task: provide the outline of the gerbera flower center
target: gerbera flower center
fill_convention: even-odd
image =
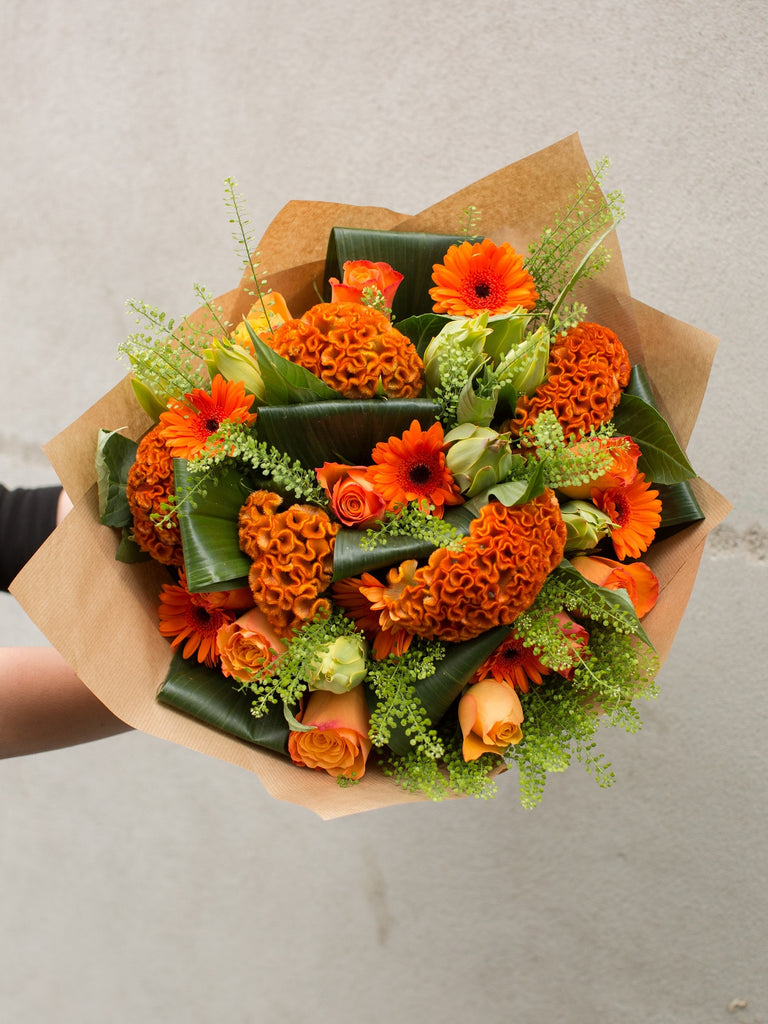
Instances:
[[[467,302],[479,307],[494,309],[503,305],[506,297],[506,289],[502,280],[499,276],[480,272],[470,272],[466,276],[462,291]]]
[[[187,611],[187,620],[189,624],[196,632],[208,635],[215,635],[224,621],[224,616],[217,612],[211,612],[203,606],[195,604],[190,604]]]
[[[431,480],[433,472],[433,468],[426,463],[418,463],[409,467],[407,475],[410,482],[416,486],[422,486],[426,484]]]
[[[218,419],[213,417],[209,417],[209,418],[203,421],[203,425],[206,431],[210,433],[215,433],[219,429],[220,423]]]

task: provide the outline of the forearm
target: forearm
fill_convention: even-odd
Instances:
[[[87,689],[57,652],[53,648],[36,647],[32,648],[0,648],[0,757],[11,757],[40,752],[99,739],[127,730],[128,726],[116,717]]]

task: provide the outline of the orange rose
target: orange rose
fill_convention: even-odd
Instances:
[[[362,302],[362,294],[365,288],[374,288],[383,294],[386,305],[391,308],[396,290],[403,279],[403,275],[396,271],[388,264],[384,262],[373,263],[367,260],[346,261],[343,266],[343,279],[341,283],[335,278],[328,279],[332,289],[332,302]]]
[[[640,619],[653,608],[658,598],[659,586],[658,579],[648,566],[640,562],[624,565],[616,560],[595,556],[579,556],[571,559],[572,566],[589,580],[599,586],[612,590],[625,590],[635,609],[637,615]]]
[[[312,691],[303,709],[296,717],[303,725],[316,727],[308,731],[293,731],[289,734],[288,745],[289,754],[295,764],[325,771],[332,776],[359,779],[363,777],[367,758],[372,745],[368,735],[369,713],[363,688],[358,686],[352,690],[339,694],[323,690]]]
[[[518,743],[522,738],[523,708],[513,687],[490,678],[469,686],[461,698],[458,707],[458,717],[463,736],[462,754],[465,761],[472,761],[487,753],[501,754],[512,744]]]
[[[273,630],[263,613],[258,608],[252,608],[234,622],[225,624],[218,630],[216,641],[222,674],[235,679],[241,683],[248,684],[261,677],[263,669],[273,661],[276,656],[285,650],[285,645]]]
[[[333,513],[344,525],[364,529],[371,527],[381,519],[386,509],[386,503],[366,476],[366,467],[358,466],[352,467],[335,463],[325,463],[316,473],[318,480],[329,496]]]
[[[582,484],[558,489],[569,498],[578,499],[590,499],[592,489],[604,490],[615,487],[625,487],[635,479],[638,472],[637,465],[640,454],[640,450],[635,442],[629,437],[613,437],[598,439],[586,439],[570,447],[570,451],[576,453],[580,451],[588,452],[596,446],[609,452],[613,461],[601,478]]]

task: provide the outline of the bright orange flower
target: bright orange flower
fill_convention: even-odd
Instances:
[[[174,491],[173,458],[160,433],[159,428],[155,427],[143,437],[138,447],[135,461],[128,474],[126,490],[126,496],[133,519],[133,538],[140,548],[161,564],[181,566],[184,560],[177,515],[173,512],[162,526],[154,520],[154,516],[164,516],[170,496]]]
[[[522,640],[513,632],[486,660],[474,676],[475,681],[491,678],[498,682],[502,682],[525,693],[529,693],[529,682],[542,685],[542,676],[549,674],[550,670],[542,664],[530,648],[525,646]]]
[[[423,363],[411,341],[393,326],[385,315],[375,309],[356,302],[317,303],[299,319],[289,319],[264,339],[279,355],[309,370],[345,397],[367,399],[375,397],[381,390],[390,398],[418,398],[423,388]]]
[[[196,653],[198,662],[213,666],[218,663],[217,634],[222,627],[234,621],[236,613],[226,607],[227,593],[191,593],[187,590],[184,574],[180,573],[179,584],[166,584],[161,588],[159,610],[159,632],[171,641],[171,646],[175,649],[183,643],[182,656],[189,659]]]
[[[636,562],[623,565],[618,561],[598,556],[576,556],[570,560],[573,567],[585,577],[597,585],[612,590],[623,590],[628,594],[637,615],[640,619],[653,608],[658,598],[659,588],[658,579],[649,566],[641,562]]]
[[[364,633],[371,644],[373,655],[376,660],[382,660],[390,654],[402,655],[410,646],[413,634],[398,626],[386,613],[374,610],[370,598],[361,592],[362,587],[373,588],[372,592],[377,593],[382,586],[374,575],[364,572],[360,577],[340,580],[333,584],[332,591],[334,600]]]
[[[583,484],[557,488],[568,497],[575,499],[589,499],[592,489],[603,490],[612,487],[624,487],[631,483],[638,474],[637,464],[641,453],[639,447],[630,437],[616,436],[605,438],[589,438],[577,443],[571,447],[571,453],[578,453],[584,451],[608,451],[612,460],[602,477]]]
[[[507,507],[496,501],[486,505],[470,526],[470,533],[458,551],[442,548],[432,553],[426,565],[419,567],[415,560],[407,560],[389,571],[386,583],[361,587],[361,592],[378,612],[381,630],[402,630],[428,638],[459,642],[470,639],[497,625],[510,624],[531,605],[548,575],[561,560],[565,542],[566,530],[553,492],[547,491],[525,505]]]
[[[463,317],[474,317],[485,311],[492,315],[506,313],[518,307],[532,310],[538,296],[533,278],[523,266],[523,258],[507,242],[497,246],[489,239],[472,244],[467,241],[449,248],[442,264],[434,264],[432,277],[435,285],[429,293],[434,302],[434,312]]]
[[[628,354],[615,332],[598,324],[582,322],[553,341],[547,369],[547,378],[532,396],[523,395],[518,400],[514,418],[504,428],[519,434],[530,428],[538,415],[546,409],[554,412],[567,437],[573,437],[609,421],[621,397],[621,390],[628,384],[631,366]]]
[[[609,488],[605,490],[593,490],[591,496],[594,503],[599,509],[609,515],[615,525],[610,535],[617,557],[622,561],[627,557],[637,558],[649,547],[660,524],[662,503],[658,497],[658,491],[650,489],[651,485],[642,473],[638,473],[632,483],[624,488]]]
[[[225,421],[252,423],[257,416],[248,412],[255,397],[247,394],[241,381],[227,381],[218,373],[213,379],[210,393],[200,389],[195,389],[186,395],[183,401],[171,400],[167,411],[160,416],[161,433],[174,457],[191,459],[204,448],[208,440]]]
[[[446,504],[453,505],[463,503],[459,489],[446,465],[443,427],[438,421],[425,432],[416,419],[401,437],[391,436],[387,442],[380,442],[373,451],[372,456],[375,465],[368,468],[367,477],[391,510],[411,501],[426,502],[434,506],[434,515],[441,517]]]

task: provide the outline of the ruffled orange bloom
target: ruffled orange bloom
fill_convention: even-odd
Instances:
[[[547,492],[525,505],[508,507],[496,502],[488,503],[470,526],[470,533],[458,551],[443,548],[433,552],[426,565],[419,568],[414,560],[408,560],[389,572],[386,584],[361,586],[360,590],[380,616],[380,628],[384,630],[401,629],[427,638],[458,642],[470,639],[497,625],[510,624],[531,605],[548,575],[562,559],[566,530],[553,492]]]
[[[645,480],[645,475],[639,472],[633,482],[625,488],[611,488],[604,490],[593,490],[591,496],[596,507],[608,515],[614,524],[610,537],[618,558],[622,560],[628,557],[637,558],[649,547],[660,524],[662,504],[656,490],[651,490],[651,484]]]
[[[522,641],[516,634],[512,633],[486,660],[473,677],[475,682],[490,678],[498,682],[502,682],[525,693],[529,693],[529,686],[531,682],[541,686],[543,675],[548,675],[550,671]]]
[[[658,598],[659,588],[658,579],[650,567],[640,561],[623,565],[619,562],[599,556],[577,556],[570,560],[573,567],[585,577],[597,585],[612,590],[624,590],[628,595],[639,619],[653,608]]]
[[[459,488],[446,464],[443,428],[438,421],[425,431],[415,419],[401,437],[391,436],[387,441],[378,443],[371,454],[375,465],[368,468],[367,476],[375,491],[383,497],[388,509],[392,510],[411,501],[426,502],[434,507],[434,515],[442,517],[445,505],[461,504],[463,500]]]
[[[227,381],[218,373],[213,379],[210,393],[201,389],[195,389],[183,397],[183,401],[170,400],[167,411],[160,415],[161,433],[174,457],[190,459],[203,450],[208,440],[225,421],[252,423],[257,416],[248,412],[255,397],[247,394],[241,381]]]
[[[621,390],[627,385],[631,368],[628,355],[618,337],[609,329],[593,323],[581,323],[556,340],[551,347],[546,380],[531,396],[520,396],[514,418],[506,427],[518,434],[531,427],[537,416],[546,409],[554,412],[567,437],[575,437],[610,420],[621,395]]]
[[[187,589],[183,572],[177,584],[167,584],[162,587],[158,612],[160,633],[171,641],[171,646],[175,649],[183,643],[182,656],[187,659],[196,654],[198,662],[213,666],[218,663],[217,634],[221,628],[235,619],[236,612],[227,607],[227,593],[190,593]]]
[[[159,427],[155,427],[143,438],[138,447],[135,461],[128,474],[126,496],[133,519],[133,536],[139,547],[161,564],[179,566],[183,565],[183,554],[179,527],[175,512],[162,526],[152,520],[154,515],[165,516],[164,507],[174,490],[173,459],[160,433]]]
[[[353,302],[317,303],[300,318],[287,321],[264,340],[279,354],[311,371],[330,387],[349,398],[372,398],[382,389],[387,396],[395,398],[417,397],[423,389],[423,364],[410,340],[393,327],[387,317],[375,309]]]
[[[308,505],[294,505],[281,512],[277,512],[281,498],[272,492],[258,491],[251,494],[239,513],[239,546],[252,561],[249,583],[255,606],[260,609],[279,636],[287,636],[294,627],[330,611],[330,601],[320,596],[330,585],[333,569],[333,547],[338,527],[322,509]]]
[[[485,311],[492,315],[505,313],[517,308],[532,309],[538,297],[534,279],[523,265],[523,257],[517,253],[509,243],[495,244],[488,238],[481,242],[471,243],[467,241],[449,248],[442,264],[434,264],[432,277],[435,285],[429,293],[434,302],[434,312],[463,317],[474,317]]]

